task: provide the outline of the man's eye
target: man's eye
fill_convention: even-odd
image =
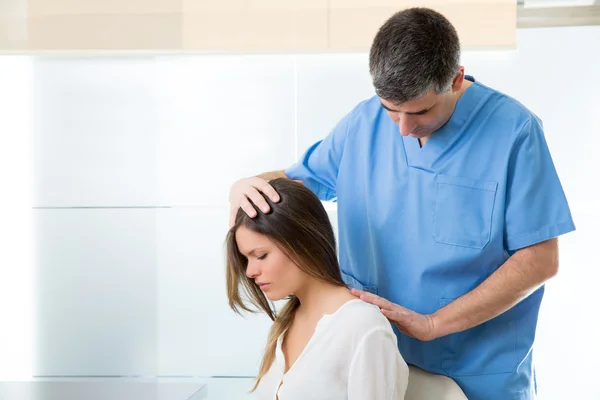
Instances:
[[[259,260],[264,260],[267,256],[267,254],[263,254],[265,255],[262,255],[256,258]]]

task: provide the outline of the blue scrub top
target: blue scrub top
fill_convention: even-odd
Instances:
[[[515,100],[476,81],[462,95],[450,120],[421,147],[417,138],[400,136],[398,125],[389,118],[377,97],[363,101],[344,117],[327,137],[311,146],[297,163],[285,171],[288,177],[301,180],[323,200],[338,201],[339,264],[349,286],[369,291],[419,313],[430,314],[478,286],[519,249],[575,230],[569,207],[545,140],[541,121],[530,111]],[[400,351],[407,362],[435,373],[447,375],[456,380],[470,399],[531,399],[536,391],[532,352],[539,309],[544,291],[542,287],[510,310],[475,328],[428,342],[421,342],[396,331]]]

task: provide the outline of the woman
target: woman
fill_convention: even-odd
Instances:
[[[285,179],[277,179],[270,182],[281,198],[277,204],[266,198],[272,210],[251,219],[241,208],[227,238],[227,287],[230,307],[237,312],[253,310],[242,299],[246,299],[268,315],[274,322],[270,331],[265,352],[253,391],[262,399],[276,400],[335,399],[403,399],[408,382],[408,367],[398,351],[396,337],[389,322],[376,307],[353,296],[343,281],[337,259],[335,237],[327,214],[320,200],[308,189],[301,184]],[[269,303],[287,298],[287,302],[277,315]]]

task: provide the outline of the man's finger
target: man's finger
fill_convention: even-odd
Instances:
[[[237,213],[237,209],[235,209],[232,207],[230,208],[229,219],[229,228],[231,228],[235,225],[235,221]]]
[[[410,324],[411,320],[410,315],[403,312],[385,309],[381,309],[382,314],[387,318],[393,321],[399,325],[408,327]]]
[[[270,200],[276,203],[279,202],[280,198],[279,194],[276,191],[267,181],[263,180],[261,180],[259,184],[255,185],[255,188],[266,195]]]
[[[383,298],[373,294],[372,293],[365,292],[359,296],[362,300],[375,305],[381,308],[389,309],[393,309],[396,305],[393,303]]]
[[[270,208],[268,204],[263,196],[257,189],[253,187],[253,188],[249,190],[246,194],[247,198],[251,200],[254,204],[257,207],[264,213],[265,213],[269,212]],[[253,216],[249,214],[249,216],[253,217]]]
[[[249,217],[253,218],[257,216],[256,210],[248,200],[249,199],[243,199],[240,206]]]

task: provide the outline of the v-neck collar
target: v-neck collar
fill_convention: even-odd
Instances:
[[[326,329],[332,319],[339,315],[341,310],[353,303],[362,303],[363,301],[357,298],[343,303],[337,310],[330,314],[325,314],[320,318],[315,327],[315,330],[299,356],[286,372],[285,367],[286,362],[282,347],[285,331],[277,340],[275,351],[275,358],[273,362],[278,370],[280,376],[278,385],[275,389],[275,399],[277,399],[280,391],[285,382],[286,378],[290,376],[290,373],[298,369],[297,365],[301,362],[303,358],[310,349],[310,347],[314,344],[315,340],[319,340],[318,336],[321,330]]]
[[[298,357],[290,367],[286,373],[285,366],[286,362],[282,347],[284,336],[285,338],[285,332],[278,338],[276,346],[276,362],[278,362],[282,378],[288,375],[294,368],[294,367],[310,349],[310,347],[318,337],[320,331],[326,328],[334,317],[338,316],[343,309],[354,303],[362,303],[362,300],[357,298],[355,299],[351,299],[342,304],[337,310],[330,314],[323,314],[317,323],[314,331],[304,348]]]
[[[426,141],[425,145],[421,147],[418,139],[408,136],[402,136],[407,162],[410,167],[427,170],[431,170],[438,157],[443,154],[448,147],[461,136],[462,130],[465,124],[479,104],[486,96],[487,92],[482,85],[475,81],[472,76],[465,76],[465,78],[473,82],[463,93],[457,102],[454,112],[446,124],[432,134],[430,138]]]

